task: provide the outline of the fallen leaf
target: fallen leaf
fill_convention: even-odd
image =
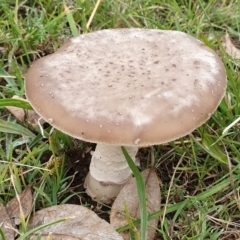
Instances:
[[[15,235],[14,228],[12,225],[11,219],[10,218],[4,205],[2,204],[0,204],[0,227],[3,232],[5,239],[10,240],[14,240]],[[0,239],[2,239],[1,237],[0,235]]]
[[[33,234],[31,239],[38,239],[38,234],[41,234],[41,239],[45,239],[48,237],[52,240],[61,240],[59,239],[75,240],[123,240],[122,238],[114,229],[109,223],[102,219],[97,216],[94,212],[89,209],[79,205],[68,204],[64,204],[46,208],[36,212],[30,220],[28,226],[29,230],[61,218],[69,218],[66,220],[46,227],[38,231]]]
[[[223,41],[223,45],[225,49],[226,53],[234,59],[240,59],[240,49],[235,46],[238,45],[234,43],[233,39],[231,39],[228,33],[226,33],[224,38]]]
[[[22,208],[23,217],[25,218],[31,213],[32,207],[33,198],[32,196],[31,187],[29,184],[22,192],[22,193],[18,195],[19,199],[19,201],[18,202],[17,196],[10,200],[7,204],[6,208],[9,216],[12,221],[13,224],[19,225],[21,221],[21,210]],[[19,203],[20,201],[20,205]]]
[[[38,124],[39,119],[40,119],[40,123],[42,126],[45,121],[33,110],[25,110],[25,109],[13,106],[6,106],[6,107],[11,113],[12,114],[21,122],[24,123],[28,122],[28,124],[29,124],[33,127]],[[28,101],[27,100],[17,96],[12,97],[15,99],[19,99],[24,101]]]
[[[125,206],[127,206],[128,211],[127,215],[129,214],[131,218],[136,219],[136,220],[140,218],[139,206],[137,190],[135,178],[132,178],[123,188],[115,200],[112,206],[110,217],[110,221],[111,225],[113,225],[115,229],[123,226],[128,224],[127,217],[125,211]],[[145,182],[146,193],[147,199],[147,204],[148,214],[151,214],[160,210],[161,197],[160,194],[160,188],[157,176],[154,169],[150,168],[143,171],[141,174]],[[150,240],[154,239],[155,232],[155,228],[157,227],[159,219],[153,219],[148,222],[147,236],[146,240]],[[120,234],[124,240],[129,240],[129,235],[128,231],[120,232]]]

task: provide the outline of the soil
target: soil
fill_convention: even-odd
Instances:
[[[69,188],[71,192],[81,192],[81,195],[77,195],[71,198],[67,203],[85,205],[90,206],[91,210],[92,210],[102,218],[109,222],[109,212],[111,208],[111,203],[108,205],[103,205],[98,203],[94,201],[85,193],[84,182],[85,178],[89,171],[90,162],[92,157],[91,152],[95,150],[96,144],[90,143],[84,143],[84,148],[76,147],[69,150],[66,153],[67,164],[69,165],[69,169],[67,175],[70,176],[74,175],[74,173],[79,172],[75,176]],[[137,159],[139,160],[141,169],[145,169],[147,164],[146,158],[149,153],[149,148],[141,149],[137,155]]]
[[[78,195],[71,198],[67,203],[76,204],[86,205],[90,206],[90,209],[94,211],[99,217],[109,222],[110,211],[111,209],[111,204],[107,205],[103,205],[96,202],[91,199],[85,192],[84,185],[83,187],[84,181],[86,176],[89,171],[89,167],[92,156],[90,152],[95,150],[96,144],[86,143],[84,149],[78,148],[73,148],[69,150],[66,154],[68,163],[70,167],[68,174],[72,176],[75,172],[79,172],[75,176],[74,180],[71,184],[70,189],[75,192],[82,192],[81,195]],[[147,166],[147,162],[146,160],[150,150],[149,148],[143,148],[139,150],[137,156],[137,160],[139,160],[140,168],[145,169]],[[160,235],[159,237],[157,233],[154,239],[156,240],[160,239]]]
[[[93,201],[85,192],[84,181],[89,171],[89,167],[92,155],[91,152],[95,150],[96,144],[83,142],[79,140],[74,140],[74,146],[65,152],[66,160],[65,172],[66,172],[65,178],[70,177],[69,179],[66,196],[71,194],[78,193],[69,199],[66,203],[86,206],[97,214],[101,218],[109,222],[109,217],[112,204],[105,205]],[[166,202],[166,197],[170,182],[175,170],[176,165],[181,157],[181,153],[177,154],[170,145],[165,145],[163,146],[157,146],[154,148],[156,156],[155,157],[158,161],[155,167],[161,188],[161,200],[164,205]],[[190,171],[176,171],[170,197],[168,201],[172,203],[182,202],[188,194],[193,196],[200,192],[197,174]],[[150,166],[151,152],[150,147],[143,147],[145,148],[140,148],[136,157],[139,164],[140,171],[142,171]],[[41,158],[42,163],[49,161],[52,153],[48,150]],[[210,185],[215,181],[214,176],[216,176],[217,170],[213,176],[205,180],[206,185]],[[187,157],[182,162],[180,167],[188,166]],[[166,214],[166,218],[172,219],[174,213]],[[205,160],[204,152],[199,158]],[[162,239],[158,234],[154,240]],[[172,226],[175,231],[176,226]]]
[[[91,156],[91,152],[95,150],[96,144],[83,142],[85,143],[75,144],[80,145],[84,147],[73,147],[66,152],[67,173],[66,171],[67,176],[75,176],[70,180],[72,181],[68,189],[70,195],[77,192],[80,193],[69,199],[67,203],[84,205],[89,207],[94,211],[102,218],[109,221],[109,211],[111,208],[111,204],[107,205],[103,205],[98,203],[94,201],[85,193],[84,182],[85,178],[89,171],[89,167],[92,155]],[[174,202],[178,202],[183,200],[183,195],[188,194],[196,190],[195,188],[198,184],[196,176],[193,173],[191,176],[187,175],[181,174],[176,173],[176,192],[174,198]],[[175,158],[175,160],[167,161],[162,161],[156,169],[160,184],[168,189],[169,184],[171,180],[173,174],[174,168],[177,164],[178,158]],[[139,164],[140,172],[150,166],[150,147],[140,148],[136,157]],[[165,154],[171,148],[169,147],[165,147],[164,150]],[[162,196],[162,202],[165,202],[165,196]],[[190,184],[186,184],[187,181]]]

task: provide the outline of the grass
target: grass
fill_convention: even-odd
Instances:
[[[240,1],[234,0],[217,1],[164,0],[104,0],[95,8],[98,1],[88,0],[63,1],[59,0],[52,1],[42,0],[28,1],[1,0],[0,5],[0,143],[0,203],[6,204],[17,192],[21,192],[30,183],[35,191],[34,209],[41,209],[46,207],[71,201],[76,195],[80,200],[85,193],[76,191],[71,184],[76,174],[69,175],[69,167],[66,163],[66,151],[76,146],[86,146],[81,142],[73,139],[48,126],[44,129],[45,139],[37,125],[33,130],[26,124],[20,123],[6,110],[5,106],[14,105],[26,109],[30,107],[20,100],[10,100],[15,95],[24,97],[24,75],[32,62],[38,58],[55,51],[66,39],[79,33],[85,33],[107,28],[116,28],[131,27],[178,30],[186,32],[202,40],[209,46],[218,52],[225,65],[228,78],[228,85],[226,95],[219,107],[209,121],[190,135],[171,143],[155,147],[155,168],[158,174],[161,185],[162,199],[162,209],[148,218],[153,218],[159,215],[161,220],[157,230],[158,234],[157,239],[179,239],[183,240],[198,239],[240,239],[240,215],[239,202],[240,170],[239,166],[240,158],[239,150],[240,146],[239,122],[232,126],[230,125],[240,116],[240,94],[239,61],[232,59],[225,53],[220,39],[227,31],[236,37],[240,29]],[[20,231],[19,240],[26,234],[26,229],[22,227]],[[222,133],[228,126],[231,126],[223,136]],[[84,205],[88,206],[92,203],[85,201]],[[47,156],[53,156],[53,160],[49,160]]]

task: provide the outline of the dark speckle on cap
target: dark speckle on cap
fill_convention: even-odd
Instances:
[[[78,36],[69,40],[57,51],[53,54],[36,61],[28,71],[25,83],[27,97],[35,110],[46,120],[52,119],[51,125],[72,136],[89,141],[120,145],[141,145],[162,143],[178,138],[187,134],[207,120],[217,107],[223,96],[226,86],[226,74],[222,62],[216,53],[191,36],[181,32],[173,31],[134,29],[127,29],[104,30]]]

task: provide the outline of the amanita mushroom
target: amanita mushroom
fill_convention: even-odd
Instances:
[[[56,128],[76,138],[97,143],[96,149],[93,155],[89,174],[85,182],[86,190],[95,200],[108,201],[116,196],[131,175],[131,172],[122,154],[120,146],[125,146],[133,159],[137,152],[139,146],[165,143],[186,135],[205,122],[215,110],[223,97],[226,86],[226,75],[223,64],[217,54],[198,40],[187,34],[176,31],[150,30],[139,29],[116,29],[112,30],[104,30],[78,36],[70,39],[53,54],[39,59],[31,66],[26,75],[25,85],[27,98],[38,114]]]

